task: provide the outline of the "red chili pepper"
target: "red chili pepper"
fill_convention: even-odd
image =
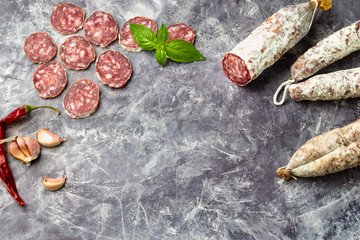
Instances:
[[[0,177],[3,183],[8,191],[19,205],[24,206],[25,204],[19,195],[16,186],[12,173],[7,163],[5,147],[4,143],[0,145]],[[5,137],[5,126],[19,119],[28,114],[33,110],[39,108],[50,108],[54,110],[59,114],[61,113],[55,108],[48,106],[35,106],[23,105],[13,111],[0,121],[0,140]]]

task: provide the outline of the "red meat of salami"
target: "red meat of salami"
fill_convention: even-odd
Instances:
[[[41,98],[50,98],[58,96],[62,92],[65,87],[67,83],[67,78],[65,69],[62,66],[60,62],[56,61],[52,61],[43,65],[39,65],[33,75],[33,84],[35,88],[38,92]]]
[[[167,27],[167,29],[169,33],[169,41],[176,40],[174,39],[179,39],[184,40],[192,44],[194,43],[195,37],[195,31],[190,27],[183,23],[178,23],[180,24],[173,24]]]
[[[75,33],[80,29],[83,27],[84,17],[85,19],[85,14],[83,10],[78,6],[74,4],[70,3],[60,3],[54,7],[51,14],[50,20],[52,25],[56,31],[62,34],[70,34]]]
[[[135,41],[131,31],[129,22],[130,23],[143,25],[150,29],[156,34],[157,34],[157,25],[155,21],[151,19],[144,17],[136,17],[131,19],[126,22],[125,23],[121,29],[119,34],[120,44],[124,49],[126,51],[139,52],[143,50],[141,49]]]
[[[96,110],[99,102],[99,93],[100,91],[98,85],[94,83],[88,79],[79,79],[70,86],[65,95],[63,102],[63,106],[67,114],[72,118],[83,118],[88,117],[93,114]]]
[[[60,58],[64,65],[69,69],[79,70],[87,68],[91,62],[95,60],[95,53],[94,49],[91,44],[87,41],[81,36],[73,36],[66,39],[64,43],[60,47],[59,52]]]
[[[110,43],[116,39],[118,34],[118,28],[117,23],[111,14],[101,11],[95,11],[91,16],[87,18],[84,24],[84,30],[86,39],[95,45],[98,45],[102,47],[106,47]]]
[[[122,87],[129,79],[132,73],[132,68],[130,63],[128,59],[124,55],[117,51],[108,50],[107,52],[101,53],[97,59],[95,67],[99,80],[103,83],[108,85],[109,87],[118,88]]]
[[[49,62],[56,54],[57,49],[55,44],[52,39],[47,33],[43,32],[36,32],[27,37],[24,43],[24,50],[26,57],[30,59],[32,62],[41,64],[44,63]]]

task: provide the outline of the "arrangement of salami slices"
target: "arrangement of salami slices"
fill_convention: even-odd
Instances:
[[[132,67],[128,58],[118,51],[109,50],[102,53],[96,58],[95,50],[92,44],[104,48],[119,37],[119,42],[125,51],[136,52],[142,51],[135,41],[130,29],[129,23],[140,24],[150,28],[156,35],[157,31],[157,25],[154,20],[140,16],[135,17],[125,22],[119,32],[117,22],[111,14],[100,10],[93,13],[85,20],[85,11],[80,7],[71,3],[59,3],[53,9],[50,16],[50,23],[58,33],[66,35],[76,33],[83,28],[85,37],[76,35],[66,38],[59,48],[59,57],[61,61],[67,69],[78,70],[83,70],[88,68],[92,62],[96,59],[95,68],[99,81],[108,86],[114,88],[119,88],[125,85],[132,75]],[[42,32],[36,32],[26,38],[24,44],[24,50],[26,57],[34,63],[40,63],[33,75],[33,84],[40,97],[45,99],[57,97],[65,88],[67,84],[67,77],[66,70],[60,62],[51,60],[56,56],[57,48],[53,40],[48,33]],[[63,100],[63,106],[67,114],[72,118],[81,118],[88,117],[96,111],[99,101],[99,86],[88,79],[79,79],[71,85],[67,91]],[[195,35],[194,30],[183,23],[170,25],[168,28],[170,40],[177,39],[182,39],[192,44],[194,43]]]

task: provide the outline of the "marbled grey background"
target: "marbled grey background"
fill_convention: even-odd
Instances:
[[[308,139],[331,129],[349,124],[360,116],[360,103],[359,99],[325,102],[295,102],[290,99],[281,108],[272,104],[272,96],[279,84],[287,80],[291,65],[301,53],[324,37],[348,24],[360,19],[360,3],[356,0],[334,1],[332,9],[327,12],[318,12],[308,35],[274,65],[248,86],[239,87],[229,82],[221,70],[221,58],[265,19],[286,5],[303,2],[299,0],[205,0],[189,1],[139,0],[131,1],[115,0],[71,1],[83,8],[87,16],[97,10],[109,11],[118,22],[119,28],[128,19],[137,15],[153,18],[160,25],[184,22],[196,30],[195,46],[207,57],[207,61],[185,64],[169,61],[165,67],[158,66],[152,52],[132,53],[124,52],[116,40],[106,48],[121,51],[132,62],[133,72],[131,80],[121,89],[111,89],[97,80],[93,62],[86,71],[67,70],[69,85],[79,78],[89,78],[101,87],[101,100],[98,110],[89,118],[77,120],[69,118],[62,108],[63,93],[55,99],[41,99],[32,85],[32,75],[37,66],[27,59],[22,49],[23,42],[28,35],[37,31],[45,31],[51,35],[58,47],[67,36],[57,33],[49,23],[50,13],[58,1],[36,0],[20,0],[12,1],[0,0],[0,112],[2,117],[22,104],[39,105],[48,104],[59,108],[63,114],[58,116],[49,110],[36,110],[29,116],[8,127],[6,135],[34,136],[35,132],[44,127],[69,140],[56,148],[42,148],[41,157],[29,167],[12,158],[8,158],[20,194],[27,206],[20,208],[1,184],[0,189],[0,239],[251,239],[357,239],[360,232],[360,185],[360,167],[320,178],[285,182],[276,177],[275,170],[286,164],[293,153]],[[324,69],[323,73],[360,66],[360,51]],[[68,178],[65,187],[55,192],[49,192],[40,184],[44,176]],[[95,46],[97,55],[106,50]],[[77,34],[84,35],[82,30]]]

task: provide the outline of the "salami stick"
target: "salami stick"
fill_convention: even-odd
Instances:
[[[337,128],[317,136],[309,140],[298,149],[291,158],[287,166],[278,169],[277,174],[280,178],[284,178],[286,180],[290,179],[293,170],[316,160],[328,154],[341,147],[345,147],[354,142],[360,141],[360,119],[358,119],[350,124],[346,126],[341,128]]]
[[[339,147],[332,152],[307,164],[301,166],[292,170],[291,173],[293,176],[300,177],[313,177],[322,176],[355,167],[360,165],[360,141],[352,143],[348,146]]]
[[[321,75],[317,75],[303,82],[289,85],[289,90],[291,98],[296,101],[308,100],[312,101],[321,100],[335,100],[360,97],[360,68],[355,68]]]
[[[301,55],[291,67],[291,79],[285,82],[279,87],[274,96],[274,104],[278,105],[282,105],[285,100],[287,90],[289,85],[304,80],[334,62],[341,59],[355,51],[360,50],[360,21],[357,22],[345,27],[334,33],[326,37],[309,49],[302,55]],[[281,90],[285,85],[284,94],[280,102],[277,101],[277,97]]]
[[[230,81],[240,86],[246,85],[257,77],[267,68],[271,66],[286,52],[290,49],[307,34],[311,26],[314,15],[317,7],[325,1],[327,5],[322,9],[327,9],[331,7],[331,1],[314,0],[310,2],[294,5],[280,9],[279,11],[270,17],[251,33],[247,38],[236,45],[235,48],[225,55],[222,61],[223,70]]]

